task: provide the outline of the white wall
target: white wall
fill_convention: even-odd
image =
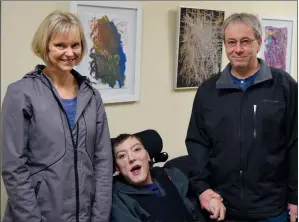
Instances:
[[[229,2],[221,1],[197,1],[183,2],[173,1],[157,2],[144,1],[143,6],[141,69],[140,98],[139,103],[107,105],[106,109],[110,127],[111,135],[115,136],[123,132],[135,132],[149,128],[158,130],[164,141],[164,150],[168,152],[171,158],[186,154],[184,142],[195,90],[174,92],[172,89],[174,72],[174,57],[175,51],[177,10],[179,5],[198,7],[204,9],[225,10],[225,17],[234,12],[245,12],[276,16],[297,17],[297,2],[293,1],[233,1]],[[8,84],[19,79],[27,72],[33,69],[36,64],[41,62],[30,50],[30,44],[33,34],[44,17],[55,9],[68,10],[68,2],[60,2],[50,1],[46,2],[36,1],[29,2],[1,1],[1,24],[1,102]],[[6,196],[3,185],[1,185],[1,203],[2,215],[6,200]],[[296,63],[293,67],[292,74],[296,79],[297,73],[297,54],[294,53]],[[227,63],[227,59],[223,56],[223,68]],[[293,48],[298,48],[296,40]]]

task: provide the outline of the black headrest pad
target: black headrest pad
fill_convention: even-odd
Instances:
[[[163,142],[161,137],[156,130],[148,129],[137,133],[132,134],[139,138],[143,144],[146,150],[148,151],[150,158],[153,158],[159,154],[162,150],[163,146]],[[113,147],[114,143],[115,138],[112,138],[111,141]]]

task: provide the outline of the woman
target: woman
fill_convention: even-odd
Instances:
[[[33,71],[27,74],[20,80],[9,85],[3,103],[3,178],[9,199],[3,221],[34,222],[66,222],[109,221],[111,207],[113,162],[110,138],[107,120],[103,102],[98,91],[93,88],[87,78],[81,75],[72,68],[82,60],[86,47],[86,42],[79,19],[74,14],[55,11],[45,18],[36,32],[32,42],[32,51],[44,61],[46,65],[37,65]]]

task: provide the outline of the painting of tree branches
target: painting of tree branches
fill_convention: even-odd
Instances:
[[[177,54],[176,68],[175,89],[196,88],[203,82],[219,72],[221,70],[222,54],[222,44],[221,27],[224,21],[224,11],[209,10],[203,9],[180,7],[178,19],[178,31]]]

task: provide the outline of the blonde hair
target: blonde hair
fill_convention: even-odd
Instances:
[[[87,49],[86,39],[85,38],[81,22],[77,16],[71,13],[67,12],[63,12],[56,10],[48,15],[43,21],[40,25],[35,34],[32,41],[31,46],[33,53],[40,58],[47,64],[49,64],[48,53],[49,42],[53,34],[54,33],[67,32],[77,28],[80,34],[81,43],[82,51],[79,61],[80,63],[85,54]]]

